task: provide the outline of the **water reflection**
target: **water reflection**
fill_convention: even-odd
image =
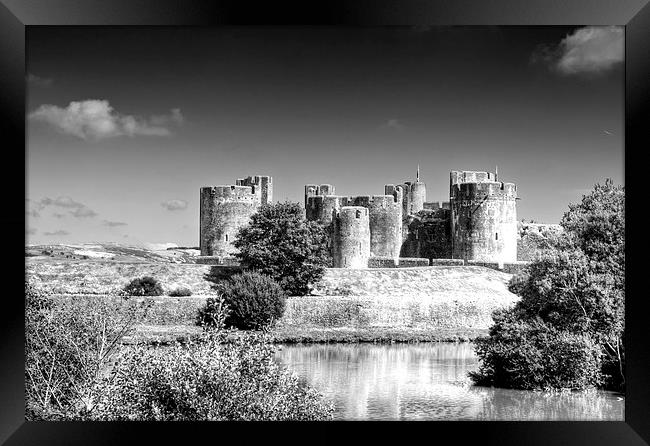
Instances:
[[[623,420],[624,401],[621,397],[609,392],[581,392],[555,394],[469,386],[466,372],[477,369],[478,361],[471,343],[428,343],[420,344],[374,345],[370,344],[348,345],[341,344],[321,345],[285,346],[277,353],[277,360],[288,366],[335,403],[337,419],[362,420]]]

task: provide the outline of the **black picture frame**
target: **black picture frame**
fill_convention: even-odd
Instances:
[[[643,224],[643,200],[634,198],[643,193],[645,170],[640,158],[650,146],[650,6],[647,0],[570,0],[550,2],[546,0],[362,0],[273,1],[256,4],[246,1],[177,0],[0,0],[0,133],[3,143],[6,212],[0,223],[3,231],[5,251],[3,316],[0,320],[1,340],[0,384],[1,390],[0,440],[9,445],[48,444],[187,443],[197,436],[205,436],[210,441],[227,441],[227,434],[235,435],[236,442],[297,440],[301,442],[338,441],[350,438],[347,434],[340,434],[338,429],[360,431],[366,443],[391,437],[396,440],[436,442],[443,436],[458,444],[596,444],[641,445],[650,443],[650,342],[646,326],[645,295],[630,292],[639,284],[641,275],[631,274],[634,258],[643,263],[643,232],[634,238],[635,231]],[[125,423],[25,422],[24,415],[24,307],[19,295],[24,292],[18,278],[24,265],[16,259],[25,251],[18,234],[26,228],[21,193],[25,196],[26,158],[25,107],[25,33],[28,26],[133,25],[147,26],[164,25],[197,26],[246,25],[340,25],[351,26],[440,25],[624,25],[626,31],[625,79],[625,173],[628,207],[628,256],[626,326],[626,389],[625,422],[479,422],[363,423],[335,422],[325,425],[276,423],[256,428],[240,423]]]

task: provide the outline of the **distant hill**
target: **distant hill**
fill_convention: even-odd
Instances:
[[[153,249],[142,246],[124,245],[113,243],[88,243],[84,244],[27,245],[25,249],[25,256],[29,258],[29,262],[93,261],[157,263],[194,263],[194,258],[200,254],[199,249],[180,247],[176,248],[162,247],[158,249]]]

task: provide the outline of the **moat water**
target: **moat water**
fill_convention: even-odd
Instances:
[[[421,343],[417,344],[334,344],[284,345],[276,355],[277,360],[291,369],[335,404],[335,419],[344,420],[617,420],[624,421],[624,397],[618,393],[600,391],[549,393],[472,386],[467,377],[469,371],[478,370],[478,360],[471,343]]]

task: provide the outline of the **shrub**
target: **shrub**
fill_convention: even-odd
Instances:
[[[230,279],[234,275],[242,273],[244,271],[241,266],[219,265],[212,265],[209,272],[204,275],[205,280],[216,284]]]
[[[114,371],[112,381],[105,386],[104,397],[99,409],[95,413],[95,420],[178,420],[187,421],[210,420],[324,420],[332,418],[333,406],[323,400],[322,396],[299,379],[297,375],[280,366],[274,359],[275,348],[268,341],[265,334],[245,334],[227,343],[222,335],[207,330],[200,341],[186,346],[177,345],[161,348],[132,347],[125,351]]]
[[[307,295],[311,286],[322,278],[325,269],[331,261],[327,246],[327,235],[325,229],[316,222],[305,220],[304,211],[299,204],[287,202],[263,205],[252,217],[249,225],[241,229],[233,244],[239,251],[236,255],[244,267],[254,270],[273,278],[289,295]]]
[[[570,389],[586,389],[602,384],[603,376],[601,372],[602,363],[600,346],[590,336],[557,329],[539,320],[521,320],[515,310],[506,310],[495,313],[495,322],[487,338],[479,338],[476,342],[476,350],[481,362],[479,372],[471,372],[470,376],[477,384],[501,387],[534,390],[543,390],[563,388]]]
[[[125,286],[123,290],[124,294],[128,296],[159,296],[163,294],[163,289],[159,282],[154,278],[150,276],[143,277],[134,279]]]
[[[271,278],[256,272],[247,272],[233,276],[228,280],[212,287],[219,292],[228,308],[229,313],[225,321],[227,326],[243,329],[258,329],[272,325],[282,316],[285,308],[285,294],[281,287]],[[199,311],[198,323],[202,325],[210,324],[213,317],[214,309],[221,305],[218,300],[212,299],[207,302],[205,307]]]
[[[190,296],[192,295],[192,291],[187,287],[179,287],[169,292],[169,296],[176,297],[181,297]]]
[[[70,299],[55,299],[37,291],[26,282],[25,293],[25,387],[26,419],[32,420],[79,419],[86,417],[91,412],[98,397],[98,385],[118,348],[120,339],[129,332],[142,312],[147,310],[147,304],[100,298],[77,297]]]
[[[196,321],[196,325],[202,326],[205,329],[220,329],[225,327],[225,320],[229,312],[228,308],[222,296],[217,297],[209,297],[206,301],[205,305],[201,308],[199,308]]]

